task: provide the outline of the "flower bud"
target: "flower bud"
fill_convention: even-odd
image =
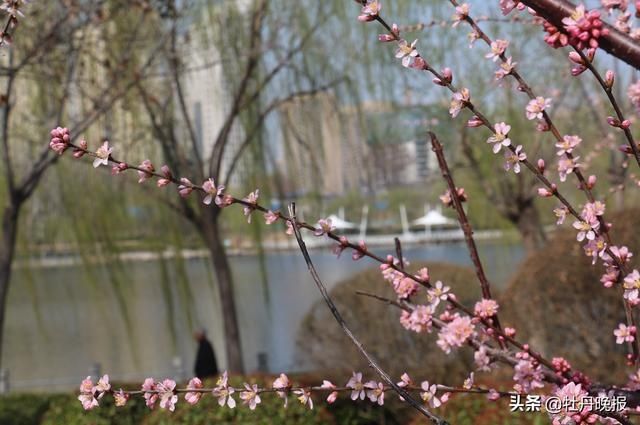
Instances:
[[[605,84],[607,87],[607,88],[611,89],[614,83],[615,79],[615,73],[611,70],[607,70],[605,74]]]
[[[545,169],[546,168],[544,159],[540,158],[537,162],[537,166],[538,170],[542,173],[544,173]]]
[[[483,124],[482,120],[477,116],[474,115],[474,116],[467,121],[467,127],[472,128],[474,128],[482,126]]]

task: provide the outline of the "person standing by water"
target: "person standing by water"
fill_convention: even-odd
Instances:
[[[194,372],[196,377],[203,379],[218,376],[218,367],[214,351],[211,343],[207,338],[204,330],[200,330],[194,333],[194,337],[198,343],[198,348],[195,361]]]

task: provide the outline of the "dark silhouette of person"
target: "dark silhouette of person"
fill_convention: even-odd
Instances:
[[[195,376],[202,379],[218,376],[218,368],[214,351],[210,342],[207,338],[204,330],[201,330],[194,333],[194,337],[198,343],[198,347],[194,369]]]

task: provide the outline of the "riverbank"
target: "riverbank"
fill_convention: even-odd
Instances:
[[[102,264],[116,259],[122,262],[145,262],[178,258],[186,260],[202,258],[207,258],[210,254],[206,248],[187,248],[177,249],[173,247],[166,247],[153,250],[148,247],[142,247],[137,241],[123,241],[106,256],[88,255],[83,256],[77,253],[77,247],[69,244],[41,245],[35,247],[30,255],[24,255],[15,261],[15,267],[23,268],[69,267],[84,264]],[[363,237],[369,247],[393,247],[395,238],[399,239],[404,247],[434,245],[459,242],[464,240],[464,233],[459,229],[428,232],[413,232],[401,234],[376,234]],[[265,251],[270,252],[285,252],[298,251],[298,245],[293,237],[278,235],[271,235],[262,241],[260,248],[256,246],[255,241],[237,237],[225,240],[228,256],[253,256]],[[489,241],[507,240],[514,239],[514,233],[497,230],[486,230],[474,232],[474,238],[478,240]],[[305,241],[307,248],[313,250],[325,249],[331,247],[335,242],[327,238],[308,237]],[[363,240],[359,235],[347,235],[351,240]],[[94,246],[98,252],[102,250]]]

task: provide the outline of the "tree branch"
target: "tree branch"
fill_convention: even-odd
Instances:
[[[628,35],[620,31],[607,23],[603,23],[605,28],[609,31],[609,35],[603,35],[598,39],[600,47],[612,55],[622,60],[637,69],[640,69],[640,44]],[[562,19],[571,15],[576,10],[576,5],[567,0],[521,0],[522,3],[533,9],[542,17],[558,28],[563,28]]]
[[[418,401],[404,389],[398,386],[382,368],[377,363],[365,349],[349,328],[341,315],[316,271],[300,232],[299,227],[293,224],[292,228],[300,249],[307,265],[309,271],[316,285],[336,320],[344,332],[349,338],[360,352],[367,360],[371,368],[373,368],[387,384],[388,384],[415,409],[429,419],[435,424],[440,425],[449,424],[445,420],[427,410],[422,403]],[[289,205],[289,214],[295,224],[296,219],[295,204]]]

